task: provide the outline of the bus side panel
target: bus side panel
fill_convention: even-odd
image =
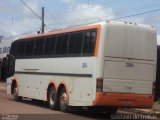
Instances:
[[[93,90],[95,81],[93,74],[94,61],[95,61],[94,57],[87,57],[83,58],[58,58],[54,59],[50,58],[50,59],[45,58],[38,61],[38,59],[27,59],[27,63],[26,60],[20,59],[17,60],[16,63],[15,73],[16,77],[19,82],[19,95],[21,96],[42,100],[47,101],[47,90],[48,86],[51,81],[54,81],[57,88],[60,83],[65,82],[66,85],[69,93],[69,105],[78,106],[89,106],[92,104],[93,96]]]
[[[68,90],[69,90],[69,105],[76,106],[90,106],[92,103],[93,93],[92,95],[93,88],[92,86],[93,82],[93,78],[77,77],[72,77],[50,76],[46,76],[40,75],[42,76],[36,75],[28,75],[16,74],[17,78],[21,80],[19,80],[19,96],[20,96],[37,99],[47,101],[47,89],[50,82],[54,80],[54,81],[56,84],[56,86],[60,85],[64,81],[66,85]],[[28,79],[21,79],[21,78],[25,76]]]

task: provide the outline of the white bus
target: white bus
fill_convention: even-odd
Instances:
[[[156,76],[156,63],[157,39],[155,30],[150,26],[132,23],[120,22],[107,22],[107,21],[76,28],[72,28],[65,30],[61,30],[44,34],[36,35],[20,38],[12,43],[9,57],[13,64],[11,64],[7,81],[7,92],[14,95],[14,99],[18,100],[24,97],[46,101],[48,102],[50,109],[59,109],[64,112],[68,111],[69,106],[82,106],[90,108],[100,108],[109,109],[109,111],[115,112],[118,107],[137,108],[151,108],[154,100],[154,84]],[[13,62],[15,58],[15,65]]]

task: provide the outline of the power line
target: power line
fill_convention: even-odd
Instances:
[[[26,6],[35,16],[41,20],[43,19],[31,8],[22,0],[19,1]]]
[[[153,7],[155,6],[153,5],[158,6],[157,2],[156,4],[154,3],[155,4],[150,4],[153,3],[153,1],[151,2],[149,2],[149,4],[144,4],[144,6],[137,6],[140,8],[132,8],[124,11],[123,12],[119,11],[118,10],[118,14],[121,13],[126,13],[127,10],[128,13],[128,10],[132,10],[133,11],[134,10],[143,9],[145,9],[141,7],[149,8],[150,6],[150,8]],[[65,14],[69,13],[70,12],[74,11],[74,8],[78,8],[76,7],[72,8],[71,7],[68,11],[60,12],[54,12],[54,15]],[[87,9],[94,7],[94,4],[92,7],[91,3],[92,5],[93,3],[96,4],[96,3],[99,4],[103,4],[103,2],[99,2],[99,3],[95,1],[91,1],[93,2],[90,1],[90,7],[88,8],[88,7],[84,9]],[[94,19],[97,19],[98,15],[97,13],[97,17]],[[102,0],[106,2],[108,1],[104,0]],[[77,19],[78,18],[75,19],[76,21]],[[119,2],[121,1],[116,1]],[[122,9],[124,8],[119,8]],[[113,1],[112,2],[113,4]],[[111,2],[110,1],[110,3],[111,3]],[[102,15],[102,17],[103,17],[103,16]],[[108,16],[107,15],[107,17],[108,17]],[[79,20],[80,19],[78,19],[78,20]]]
[[[137,16],[151,13],[155,12],[160,11],[160,7],[159,9],[157,9],[149,11],[139,13],[128,15],[115,18],[108,19],[107,21],[116,20],[126,18]],[[93,23],[95,22],[90,22],[83,24],[79,24],[73,26],[77,26],[84,25]],[[109,16],[105,16],[101,17],[101,21],[104,20],[105,20],[107,19],[105,18]],[[82,19],[83,21],[86,20],[85,21],[89,20],[93,20],[98,18],[93,18],[91,19]],[[73,23],[73,21],[68,21],[70,22],[66,22],[69,23]],[[50,24],[48,25],[47,26],[51,25],[50,26],[53,24]],[[99,22],[100,22],[100,21],[99,20]]]
[[[39,27],[37,28],[36,28],[32,30],[25,32],[21,34],[9,37],[5,38],[6,39],[12,39],[23,36],[23,35],[27,35],[32,33],[35,32],[37,32],[35,31],[41,28]]]
[[[41,29],[41,33],[44,33],[44,29],[45,25],[44,20],[44,7],[42,7],[42,17],[41,17],[30,7],[22,0],[20,0],[22,4],[23,3],[35,16],[41,20],[42,24],[41,23],[42,28]]]
[[[151,13],[155,12],[160,11],[160,8],[158,9],[153,10],[140,13],[130,15],[124,16],[117,18],[109,19],[112,20],[116,20],[125,18],[137,16]]]
[[[104,5],[107,1],[108,0],[104,1],[106,0],[100,0],[103,2],[97,1],[88,1],[90,2],[85,4],[90,4],[89,5],[90,6],[86,8],[92,8],[92,4],[93,6],[96,5],[100,4]],[[74,11],[77,7],[77,5],[81,4],[81,3],[76,2],[78,3],[72,6],[74,6],[74,7],[67,9],[69,10],[62,13],[66,13]],[[118,3],[122,1],[113,1],[111,2],[111,1],[107,3],[113,3],[115,2]],[[63,12],[54,12],[54,14],[58,15]],[[64,9],[60,9],[59,11],[62,10]],[[83,5],[84,4],[82,4],[82,5]],[[63,8],[64,8],[64,7],[63,6]],[[87,5],[87,6],[88,6],[88,5]]]
[[[47,12],[47,13],[51,19],[55,21],[60,27],[61,28],[63,28],[62,24],[49,12]]]
[[[151,13],[160,11],[160,7],[159,9],[157,9],[149,11],[139,13],[125,16],[120,17],[111,19],[106,20],[108,21],[115,20],[126,18],[137,16]],[[23,35],[29,34],[35,32],[36,29],[40,29],[38,28],[35,29],[31,31],[26,32],[22,34],[20,34],[6,39],[11,39],[22,36]],[[93,23],[92,21],[91,23],[82,24],[76,25],[73,26],[77,26],[89,24]],[[48,24],[47,26],[49,26]],[[103,16],[103,18],[104,18],[104,17]],[[51,25],[51,24],[50,23],[50,25]],[[53,25],[53,24],[52,23],[52,25]]]

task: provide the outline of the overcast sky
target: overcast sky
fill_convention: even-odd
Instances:
[[[108,20],[121,17],[153,10],[160,9],[160,0],[22,0],[31,8],[40,16],[41,16],[41,7],[45,7],[45,26],[46,24],[45,30],[48,31],[55,29],[82,24],[93,22],[101,21],[104,20]],[[19,1],[21,0],[1,0],[0,5],[0,21],[1,25],[0,30],[0,35],[4,35],[6,37],[16,36],[25,33],[35,34],[39,29],[40,31],[41,23],[40,19],[36,16],[24,5]],[[145,24],[154,26],[156,28],[157,32],[157,36],[159,40],[158,42],[160,45],[160,11],[156,11],[158,12],[155,12],[138,16],[122,19],[116,20],[119,21],[128,21]]]

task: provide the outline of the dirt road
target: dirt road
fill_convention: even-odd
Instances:
[[[89,114],[88,112],[78,113],[64,113],[59,111],[51,110],[48,107],[45,103],[38,101],[24,100],[20,102],[17,102],[13,100],[13,96],[6,94],[6,89],[4,85],[3,87],[1,83],[0,92],[0,115],[1,113],[0,119],[4,118],[8,115],[10,117],[16,117],[14,116],[18,115],[18,120],[21,119],[32,119],[47,120],[51,119],[60,120],[65,118],[67,120],[86,120],[103,119],[107,119],[105,116],[101,115],[97,115]]]
[[[0,120],[6,120],[6,118],[12,118],[12,120],[17,117],[18,118],[13,120],[29,120],[27,119],[34,120],[36,119],[41,120],[53,120],[51,119],[58,120],[63,120],[61,119],[70,120],[92,120],[103,119],[108,120],[109,118],[104,114],[96,114],[90,113],[86,111],[81,111],[78,113],[64,113],[59,111],[51,110],[47,107],[49,106],[43,102],[38,101],[24,100],[20,102],[17,102],[13,100],[13,96],[11,95],[6,94],[6,89],[5,84],[0,83]],[[135,113],[126,111],[120,110],[118,110],[118,114],[129,115],[135,115],[133,114]],[[115,116],[114,116],[112,117],[117,117]]]

